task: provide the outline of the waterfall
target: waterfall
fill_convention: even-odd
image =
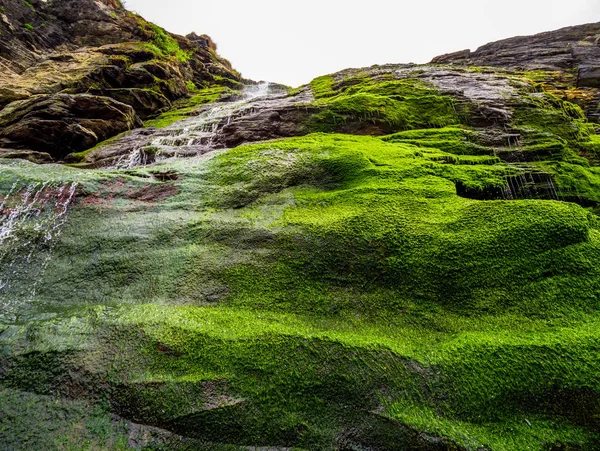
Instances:
[[[31,184],[21,188],[15,183],[0,205],[0,318],[6,317],[16,305],[34,299],[38,284],[50,261],[53,249],[66,221],[68,209],[74,197],[77,183],[59,185],[49,182]],[[19,283],[12,283],[18,279]]]
[[[229,125],[234,117],[241,116],[252,111],[252,102],[270,97],[270,83],[261,83],[257,85],[246,87],[239,99],[231,102],[220,102],[207,106],[196,116],[178,122],[162,130],[161,136],[154,137],[149,144],[143,147],[134,149],[130,154],[123,157],[116,163],[115,168],[131,168],[150,164],[157,160],[172,157],[196,155],[201,155],[214,149],[214,141],[220,131],[224,126]]]
[[[513,164],[512,166],[519,171],[514,175],[506,176],[506,184],[502,191],[502,196],[505,200],[526,199],[541,199],[560,200],[562,197],[558,191],[551,175],[535,167],[521,164],[519,165]]]

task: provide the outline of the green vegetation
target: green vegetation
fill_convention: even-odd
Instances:
[[[333,86],[335,81],[331,75],[327,75],[325,76],[319,77],[313,80],[310,84],[311,89],[315,98],[318,99],[336,96],[336,91],[333,90]]]
[[[470,132],[450,128],[398,134],[384,139],[322,134],[240,147],[206,159],[175,161],[166,165],[124,172],[83,172],[65,168],[34,169],[26,163],[3,163],[0,187],[4,192],[17,180],[81,180],[81,191],[94,196],[76,206],[40,285],[34,309],[53,312],[56,317],[25,326],[9,326],[16,331],[1,338],[4,349],[32,349],[25,357],[2,357],[11,370],[2,377],[4,387],[49,395],[74,367],[85,366],[96,387],[114,387],[97,393],[104,409],[127,407],[127,417],[149,425],[167,425],[176,432],[212,443],[291,446],[312,450],[366,444],[388,449],[418,449],[418,430],[474,450],[484,445],[496,450],[546,449],[550,446],[591,446],[596,443],[600,361],[593,356],[598,342],[597,295],[600,283],[600,232],[596,218],[577,204],[535,200],[481,202],[456,196],[455,182],[483,189],[503,185],[511,168],[459,147]],[[180,176],[172,192],[169,183],[148,182],[148,171],[173,171]],[[144,204],[136,193],[151,190],[173,193],[161,201]],[[98,443],[119,439],[122,429],[112,426],[92,438]],[[416,145],[420,135],[448,150]],[[105,415],[102,410],[82,415],[88,422]],[[17,409],[22,400],[12,397],[3,408]]]
[[[191,81],[191,80],[187,82],[186,85],[187,88],[190,93],[196,92],[198,89],[193,81]]]
[[[33,5],[27,1],[25,0],[24,0],[24,4],[28,7],[32,9],[35,9]]]
[[[318,113],[310,120],[315,129],[378,133],[382,137],[323,133],[241,146],[200,158],[176,159],[137,169],[85,171],[74,168],[0,160],[0,192],[10,210],[26,190],[78,182],[77,195],[61,235],[49,245],[34,224],[54,217],[52,205],[31,216],[33,223],[19,231],[31,243],[41,243],[30,256],[24,250],[0,253],[0,282],[10,277],[0,315],[0,404],[0,434],[9,446],[20,445],[23,436],[32,448],[111,449],[205,449],[240,450],[250,446],[314,450],[351,449],[417,450],[454,449],[504,451],[595,450],[600,440],[600,317],[600,222],[593,209],[600,200],[600,170],[594,163],[600,141],[577,107],[527,86],[511,105],[510,126],[523,142],[497,142],[496,129],[469,125],[472,104],[459,103],[420,80],[358,74],[319,78],[310,85]],[[463,194],[501,193],[511,181],[524,175],[524,168],[541,171],[553,180],[561,199],[580,203],[535,198],[476,200]],[[182,105],[145,125],[164,126],[231,92],[225,87],[188,85],[194,95]],[[506,162],[511,151],[526,161]],[[40,277],[32,293],[32,274]]]
[[[374,134],[385,134],[408,129],[441,127],[458,124],[460,120],[451,97],[440,95],[435,89],[416,79],[392,80],[394,79],[377,80],[364,76],[358,75],[347,77],[337,83],[331,76],[320,77],[311,82],[310,86],[316,99],[313,105],[324,107],[323,111],[314,117],[311,126],[312,130],[329,132],[338,131]]]
[[[156,118],[146,121],[144,125],[148,127],[162,128],[170,125],[177,121],[187,118],[201,106],[207,104],[212,103],[216,101],[225,94],[232,91],[228,88],[224,86],[211,86],[206,88],[198,89],[194,86],[194,91],[188,87],[193,94],[190,98],[181,102],[172,109]]]
[[[188,61],[191,57],[191,52],[182,50],[176,40],[162,28],[150,22],[148,22],[138,16],[139,28],[150,33],[152,37],[151,43],[147,44],[148,49],[161,56],[171,56],[182,62]]]
[[[32,24],[26,23],[22,26],[25,28],[30,31],[33,31],[34,30],[34,26]]]
[[[421,129],[402,132],[397,133],[384,138],[386,142],[406,143],[429,149],[438,149],[456,155],[493,155],[494,149],[490,147],[478,144],[479,138],[477,134],[473,131],[463,127],[446,127],[437,129]]]

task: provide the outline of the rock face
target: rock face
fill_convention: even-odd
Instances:
[[[591,24],[569,27],[554,31],[541,33],[536,35],[511,38],[487,44],[473,52],[466,50],[436,57],[432,60],[432,64],[454,64],[497,67],[514,69],[555,71],[559,70],[574,70],[581,66],[598,65],[600,58],[600,23]]]
[[[240,78],[227,61],[219,57],[210,38],[193,35],[191,39],[170,34],[123,8],[120,3],[112,0],[61,0],[24,2],[20,0],[0,1],[0,61],[4,69],[0,75],[0,107],[19,108],[9,104],[38,95],[69,94],[89,94],[130,105],[140,119],[155,115],[169,108],[172,101],[188,95],[190,87],[214,83],[234,86],[239,83]],[[95,139],[82,139],[81,130],[70,127],[63,132],[65,140],[78,144],[59,151],[52,151],[52,155],[66,155],[70,150],[92,143]],[[118,118],[116,123],[106,127],[100,137],[104,139],[123,129]],[[71,122],[73,117],[80,115],[80,111],[69,112],[64,105],[53,111],[53,118],[60,111],[65,112],[64,122]],[[10,139],[3,142],[25,147],[29,141],[14,142],[18,135],[12,131]],[[47,134],[41,141],[51,142],[56,136]],[[105,123],[111,120],[104,116],[96,119]],[[49,129],[44,128],[37,133],[48,133]],[[60,140],[55,147],[66,141]],[[73,132],[72,140],[67,138]]]
[[[596,122],[600,122],[598,107],[600,100],[600,31],[600,23],[591,23],[538,34],[533,36],[515,37],[484,45],[473,52],[465,50],[436,57],[432,60],[432,64],[447,64],[469,66],[487,66],[510,71],[543,71],[549,73],[545,82],[556,87],[556,94],[581,105],[588,114],[588,117]],[[564,92],[564,90],[580,89],[576,94]]]
[[[21,147],[48,153],[56,160],[60,160],[69,153],[83,151],[117,134],[131,129],[137,125],[135,111],[131,106],[109,98],[83,94],[35,95],[28,99],[11,103],[0,112],[0,142],[3,147],[16,148]]]
[[[393,64],[327,74],[298,89],[268,83],[240,82],[207,36],[174,37],[122,9],[117,1],[55,2],[14,4],[4,10],[32,22],[42,11],[55,25],[56,47],[40,35],[2,35],[7,42],[15,38],[13,69],[4,71],[0,117],[0,448],[43,450],[247,450],[500,451],[597,450],[600,442],[600,300],[600,139],[592,110],[596,67],[586,25],[533,38],[516,38],[479,53],[477,67],[467,51],[425,65]],[[589,52],[575,67],[567,65],[566,41]],[[102,42],[102,31],[113,33],[110,43]]]
[[[231,98],[227,101],[212,103],[193,111],[191,117],[183,119],[163,128],[143,128],[123,135],[85,154],[82,160],[78,160],[78,156],[70,156],[68,162],[75,162],[94,168],[110,166],[117,164],[137,164],[140,160],[149,163],[173,156],[181,157],[202,155],[218,149],[234,147],[241,144],[280,138],[306,135],[313,130],[310,123],[312,117],[322,111],[324,107],[309,105],[313,98],[309,88],[294,96],[288,96],[284,87],[267,84],[247,87],[242,93]],[[128,159],[137,152],[140,158]]]

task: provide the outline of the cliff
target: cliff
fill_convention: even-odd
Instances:
[[[600,315],[600,144],[590,67],[596,67],[595,24],[490,44],[476,51],[443,56],[426,65],[398,64],[346,70],[318,78],[296,90],[275,84],[244,82],[215,53],[215,46],[206,36],[175,37],[110,2],[55,2],[5,4],[3,13],[16,32],[2,34],[6,99],[0,118],[0,172],[0,446],[7,449],[206,450],[426,450],[521,451],[596,450],[600,441]]]
[[[61,160],[67,153],[85,150],[117,134],[141,125],[141,120],[169,109],[173,101],[185,97],[198,88],[210,85],[237,86],[241,78],[227,61],[218,56],[211,39],[191,34],[188,38],[171,34],[123,8],[119,2],[111,0],[61,0],[24,2],[20,0],[0,1],[0,63],[3,68],[0,78],[0,107],[5,107],[0,114],[0,147],[11,150],[3,154],[20,155],[39,161]]]
[[[600,23],[585,24],[530,36],[511,38],[485,45],[473,52],[466,50],[437,57],[431,61],[435,64],[448,64],[466,66],[484,66],[517,73],[529,73],[538,81],[552,87],[554,93],[583,107],[590,119],[596,123],[600,122],[600,111],[597,107],[600,103]]]

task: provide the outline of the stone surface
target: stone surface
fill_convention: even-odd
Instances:
[[[0,158],[9,159],[20,159],[29,161],[33,163],[40,164],[50,163],[53,161],[52,157],[49,153],[43,152],[38,152],[30,150],[6,149],[0,149]]]
[[[555,88],[553,93],[562,99],[574,102],[581,106],[590,120],[600,122],[598,107],[600,103],[600,70],[598,66],[600,59],[600,23],[591,23],[528,36],[515,37],[483,45],[475,51],[465,50],[439,56],[432,60],[432,64],[446,64],[468,66],[490,66],[496,69],[511,72],[537,72],[536,77],[540,79],[540,72],[547,72],[544,83],[551,87]]]
[[[0,18],[0,64],[3,69],[0,73],[0,108],[35,95],[70,94],[88,94],[111,98],[131,106],[138,117],[143,118],[158,114],[171,107],[171,101],[187,96],[191,84],[218,83],[233,86],[239,84],[240,75],[232,69],[231,64],[216,54],[216,47],[209,37],[192,34],[190,39],[168,33],[125,9],[116,0],[55,0],[48,2],[37,0],[28,3],[21,0],[5,0],[0,3],[3,9]],[[81,130],[69,126],[62,131],[73,134],[72,141],[79,143],[57,153],[62,154],[96,140],[91,138],[82,139]],[[17,136],[23,136],[13,129],[9,145],[28,146],[26,142],[16,143]],[[67,112],[63,107],[59,110],[65,112],[64,122],[69,122],[81,112]],[[50,129],[42,128],[37,133],[49,133]],[[53,136],[46,136],[42,141],[53,141]],[[170,43],[168,48],[160,45],[166,40]],[[104,131],[122,130],[119,126]]]
[[[304,135],[311,132],[308,122],[312,116],[323,109],[308,105],[312,98],[309,88],[294,96],[289,96],[276,85],[271,85],[271,90],[266,95],[235,106],[236,97],[200,108],[189,117],[164,128],[147,128],[134,130],[104,144],[85,155],[84,159],[81,163],[90,167],[103,167],[123,163],[137,149],[142,149],[144,160],[149,163],[154,161],[156,150],[156,142],[169,141],[169,146],[159,146],[163,158],[176,155],[181,156],[201,155],[216,149],[229,148],[246,143]],[[231,108],[230,112],[221,116],[210,113],[221,108]],[[69,156],[68,161],[78,162]],[[187,130],[192,130],[192,135],[188,136]]]
[[[590,66],[587,65],[579,67],[578,76],[578,86],[583,87],[600,88],[600,65],[596,66]],[[600,63],[600,57],[599,60]]]
[[[23,147],[37,151],[46,152],[56,159],[60,159],[69,153],[85,150],[110,137],[132,128],[137,124],[135,113],[132,107],[109,98],[84,94],[36,95],[28,99],[11,103],[0,112],[0,142],[3,147],[16,148]]]
[[[467,50],[439,56],[431,61],[435,64],[459,64],[533,70],[558,70],[573,69],[579,66],[597,62],[600,57],[600,23],[595,23],[570,27],[530,36],[515,37],[483,45],[473,52]]]

